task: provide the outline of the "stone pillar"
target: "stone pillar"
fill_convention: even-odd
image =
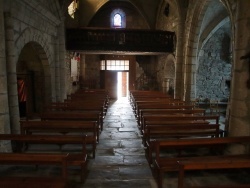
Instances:
[[[62,22],[59,27],[58,30],[59,30],[58,34],[59,44],[59,56],[60,74],[60,86],[61,86],[60,90],[61,95],[60,96],[60,100],[62,101],[67,98],[66,81],[66,69],[65,52],[65,43],[64,26],[64,22]]]
[[[250,90],[246,84],[248,79],[250,75],[249,71],[250,61],[249,63],[250,58],[246,59],[241,59],[242,56],[244,56],[250,52],[249,39],[250,41],[250,32],[249,34],[250,27],[249,22],[250,12],[248,7],[250,7],[250,1],[238,0],[237,3],[237,13],[235,23],[231,23],[235,26],[235,43],[233,51],[234,51],[232,76],[231,87],[231,109],[229,123],[229,136],[235,136],[250,135],[250,101],[249,103],[250,95]],[[245,147],[237,147],[238,152],[247,152],[245,151],[239,151],[240,149],[245,150]]]
[[[20,131],[20,127],[19,122],[20,118],[19,111],[18,96],[17,85],[16,64],[16,55],[14,41],[14,35],[13,20],[9,14],[10,13],[5,13],[5,23],[6,51],[6,57],[7,75],[8,89],[9,109],[10,118],[11,132],[14,133],[19,133]]]
[[[55,37],[53,38],[54,42],[55,49],[54,51],[55,55],[54,53],[55,60],[54,58],[55,73],[54,71],[55,77],[55,93],[56,101],[60,101],[61,97],[60,99],[61,94],[60,81],[60,74],[61,76],[60,69],[59,52],[59,37]]]
[[[55,74],[55,63],[51,63],[50,66],[51,80],[51,93],[52,91],[51,96],[52,97],[51,101],[54,102],[56,101],[56,86],[55,82],[56,84],[55,79],[56,75]]]
[[[85,55],[81,54],[80,59],[80,84],[83,84],[83,82],[85,79],[85,74],[86,76],[85,69]]]
[[[186,102],[190,102],[190,99],[195,97],[195,92],[194,94],[195,88],[195,70],[196,72],[195,67],[196,65],[192,62],[196,62],[196,57],[191,54],[187,54],[185,66],[185,74],[184,72],[185,78],[184,77],[185,83],[184,82],[185,95],[185,100]],[[187,52],[190,53],[190,51]],[[194,50],[193,48],[192,50]]]
[[[175,79],[175,98],[178,98],[183,99],[183,92],[184,94],[183,87],[183,63],[184,59],[183,55],[183,51],[184,31],[184,22],[179,22],[178,25],[178,29],[176,38],[177,38],[176,54],[176,58]]]
[[[0,0],[0,133],[10,133],[10,121],[9,112],[8,97],[7,78],[6,58],[5,57],[5,33],[4,24],[3,5],[3,0]],[[0,152],[5,152],[3,151],[9,152],[11,151],[10,142],[7,142],[1,141],[0,148]]]

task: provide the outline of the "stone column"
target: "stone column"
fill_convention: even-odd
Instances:
[[[20,131],[20,127],[19,122],[20,118],[19,111],[18,96],[17,85],[16,64],[16,55],[14,41],[14,35],[13,20],[8,12],[4,14],[5,18],[5,28],[6,56],[7,75],[8,89],[9,108],[11,131],[13,133],[19,133]]]
[[[176,54],[176,58],[175,75],[175,98],[178,98],[183,99],[183,92],[184,94],[183,87],[183,63],[184,59],[183,54],[183,48],[184,42],[183,44],[184,38],[184,22],[179,22],[178,25],[178,29],[176,38],[177,38]]]
[[[61,95],[60,96],[60,100],[62,101],[67,98],[66,85],[66,69],[65,52],[65,43],[64,26],[64,22],[62,22],[59,27],[58,30],[59,30],[58,34],[59,44],[59,56],[60,74],[60,86],[61,86],[60,90]]]
[[[185,67],[184,71],[185,70],[184,76],[185,75],[184,79],[185,81],[184,85],[185,93],[185,100],[186,102],[190,102],[190,99],[195,97],[195,67],[196,65],[192,62],[196,62],[196,57],[191,54],[190,55],[190,51],[186,51],[188,52],[186,59]],[[193,50],[195,49],[190,49]]]
[[[55,55],[54,53],[54,59],[55,57],[54,61],[55,73],[54,71],[55,77],[55,93],[56,101],[60,101],[61,92],[60,83],[60,74],[61,76],[60,69],[59,52],[59,38],[60,37],[56,36],[54,37],[53,37],[55,49],[54,51]]]
[[[86,76],[85,70],[86,72],[85,67],[85,55],[81,54],[80,59],[80,82],[81,80],[80,84],[83,84],[83,82],[85,79],[85,74]]]
[[[8,97],[7,78],[6,58],[5,57],[5,33],[4,24],[3,5],[3,0],[0,0],[0,133],[10,133],[10,119],[9,114]],[[0,147],[0,151],[2,152],[7,151],[7,152],[11,151],[10,143],[1,141]]]
[[[249,70],[250,62],[250,57],[246,59],[241,59],[241,57],[246,55],[250,53],[250,45],[249,47],[250,34],[249,32],[250,28],[249,21],[250,13],[249,9],[250,5],[250,1],[238,0],[237,3],[237,13],[235,23],[231,23],[235,28],[235,43],[233,51],[234,51],[233,64],[232,78],[231,85],[231,109],[229,123],[229,136],[233,136],[250,135],[250,117],[249,119],[250,113],[250,88],[247,88],[247,81],[250,76]]]
[[[54,102],[56,101],[56,86],[55,82],[56,84],[55,79],[56,81],[55,76],[56,78],[55,73],[55,63],[51,63],[50,66],[51,81],[51,99],[52,97],[51,101]]]

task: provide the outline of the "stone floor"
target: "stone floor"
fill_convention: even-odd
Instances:
[[[90,160],[89,167],[89,174],[83,186],[79,186],[82,188],[127,188],[127,187],[134,188],[140,187],[141,188],[157,188],[156,184],[147,161],[145,157],[140,135],[135,118],[127,98],[123,98],[111,103],[104,121],[104,129],[100,136],[100,142],[97,147],[96,160]],[[186,173],[186,185],[193,185],[226,184],[237,186],[238,182],[243,182],[250,183],[250,173],[246,171],[238,171],[240,170],[228,171],[215,171],[203,172],[199,171]],[[165,175],[163,186],[165,188],[177,188],[177,173],[173,172]],[[220,119],[222,126],[222,128],[225,120],[223,116]]]
[[[144,154],[144,149],[142,145],[140,134],[138,130],[136,121],[130,105],[127,98],[123,98],[119,100],[111,102],[104,121],[104,128],[100,136],[100,140],[97,146],[95,159],[89,159],[88,168],[88,174],[84,183],[79,182],[80,178],[79,174],[80,170],[77,168],[70,170],[70,181],[73,188],[138,188],[158,188],[152,174]],[[206,172],[200,171],[190,172],[186,173],[185,185],[198,185],[221,184],[229,184],[237,186],[239,182],[243,182],[250,183],[250,171],[245,171],[236,170],[232,171],[212,171]],[[38,170],[31,167],[19,167],[13,166],[9,167],[1,166],[0,171],[0,175],[23,175],[27,173],[36,175],[37,174],[46,174],[50,176],[55,175],[60,173],[60,169],[49,167],[39,167]],[[166,173],[163,184],[163,188],[177,188],[177,173]],[[223,117],[221,120],[224,121]],[[51,148],[52,150],[56,148]]]

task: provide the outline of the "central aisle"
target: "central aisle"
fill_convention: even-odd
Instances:
[[[97,145],[96,155],[96,159],[90,159],[89,166],[88,164],[89,173],[83,187],[86,188],[155,188],[157,187],[152,175],[150,168],[146,159],[136,120],[131,107],[127,98],[122,98],[116,101],[111,101],[104,122],[103,130],[100,136],[100,141]]]

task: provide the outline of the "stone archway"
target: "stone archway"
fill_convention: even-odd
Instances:
[[[54,93],[52,85],[52,80],[54,80],[54,75],[50,74],[52,69],[55,65],[52,64],[53,60],[53,56],[51,47],[50,46],[41,33],[30,28],[26,28],[18,38],[16,42],[15,42],[17,50],[17,54],[18,54],[16,62],[18,62],[19,58],[24,47],[28,44],[32,44],[32,47],[36,53],[37,58],[40,59],[42,66],[43,66],[45,83],[44,93],[45,97],[45,103],[51,102],[52,94],[53,93]]]
[[[46,104],[45,86],[51,82],[46,81],[45,76],[44,61],[46,59],[44,56],[44,51],[42,47],[38,43],[34,42],[28,42],[23,48],[18,58],[17,66],[16,66],[18,89],[19,112],[21,117],[25,116],[31,118],[42,112],[44,104]],[[43,59],[40,58],[43,53]]]
[[[185,76],[185,100],[188,101],[195,98],[201,94],[197,91],[197,81],[201,77],[197,78],[197,74],[199,74],[198,69],[201,63],[200,64],[201,57],[208,60],[211,58],[206,56],[206,52],[203,49],[206,42],[213,36],[215,31],[222,26],[224,22],[228,22],[229,13],[228,12],[220,1],[214,0],[215,1],[206,0],[202,4],[198,4],[194,5],[192,15],[189,23],[188,28],[193,31],[189,35],[186,46],[190,46],[186,50],[185,54],[187,58],[185,60],[185,70],[184,68]],[[224,92],[225,81],[228,80],[229,76],[222,76],[219,84],[222,91]],[[216,53],[213,46],[210,48],[215,51],[209,56],[213,56]],[[213,45],[220,45],[221,41],[215,41],[218,42]],[[223,61],[220,56],[215,60]],[[225,97],[220,94],[221,99]],[[214,11],[211,15],[210,13]],[[214,95],[210,97],[214,97]],[[220,54],[220,52],[217,53]]]
[[[11,48],[15,50],[15,55],[13,56],[9,55],[7,59],[10,68],[9,72],[12,72],[12,74],[8,74],[8,80],[9,84],[8,89],[8,97],[13,101],[9,103],[10,107],[10,116],[11,132],[16,133],[20,132],[20,121],[19,123],[20,116],[18,111],[19,109],[17,89],[17,73],[16,75],[17,67],[17,63],[19,59],[21,53],[26,44],[32,44],[32,47],[36,53],[36,58],[40,60],[43,68],[44,74],[44,85],[46,86],[44,90],[45,96],[45,101],[50,101],[52,94],[54,88],[51,86],[53,82],[52,81],[53,79],[51,73],[51,66],[54,66],[51,63],[53,58],[52,51],[48,42],[43,36],[41,32],[38,31],[31,28],[26,28],[17,38],[13,43],[13,47]]]

